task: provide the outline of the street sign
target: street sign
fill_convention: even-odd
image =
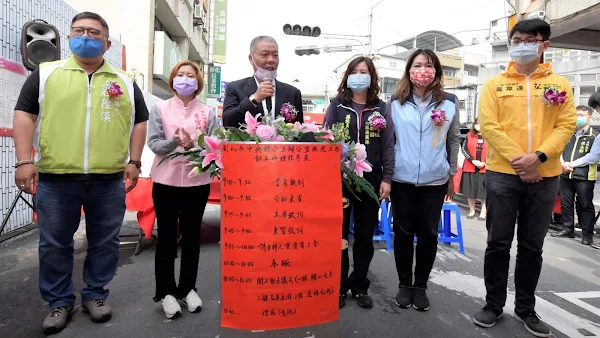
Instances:
[[[220,97],[221,93],[221,67],[217,66],[209,66],[208,87],[208,97],[212,98],[216,98]]]
[[[229,83],[225,81],[221,81],[221,88],[220,97],[223,98],[225,97],[226,89],[228,84]]]

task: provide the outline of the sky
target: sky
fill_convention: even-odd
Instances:
[[[318,45],[316,46],[354,44],[352,41],[284,35],[282,27],[287,23],[321,27],[322,33],[367,35],[369,8],[380,0],[228,0],[227,51],[226,65],[222,67],[222,81],[232,81],[252,75],[252,68],[248,61],[249,47],[250,41],[257,35],[272,35],[277,41],[279,46],[280,62],[278,73],[281,80],[291,82],[294,78],[304,82],[316,82],[332,74],[333,70],[357,53],[323,53],[319,55],[297,56],[294,51],[297,46]],[[440,30],[450,34],[467,30],[487,29],[491,21],[505,16],[505,12],[508,8],[504,0],[385,0],[375,7],[373,21],[373,50],[410,38],[422,32],[430,30]],[[486,36],[485,31],[470,33],[461,33],[456,37],[470,41],[469,36]]]

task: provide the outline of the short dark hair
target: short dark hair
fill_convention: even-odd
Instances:
[[[71,26],[77,21],[83,19],[92,19],[98,21],[105,30],[106,32],[106,37],[109,38],[109,28],[108,24],[104,18],[98,14],[97,13],[89,12],[83,12],[74,16],[72,20]]]
[[[584,111],[588,113],[591,117],[593,113],[593,112],[592,108],[588,106],[584,105],[580,105],[576,107],[576,110],[580,111]]]
[[[541,19],[536,18],[534,19],[529,19],[518,22],[510,31],[509,38],[512,38],[516,32],[527,34],[531,34],[537,36],[539,33],[544,41],[549,40],[551,33],[551,28],[549,24],[545,21]]]
[[[600,107],[600,91],[597,91],[593,94],[592,94],[588,101],[588,106],[592,107],[590,108],[596,109]]]

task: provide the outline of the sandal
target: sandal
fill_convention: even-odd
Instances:
[[[466,218],[469,219],[473,219],[475,217],[474,213],[473,215],[467,215]]]

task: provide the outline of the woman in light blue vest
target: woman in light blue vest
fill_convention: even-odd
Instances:
[[[457,158],[460,141],[459,118],[457,99],[455,95],[443,92],[443,71],[440,61],[433,51],[418,49],[407,60],[405,72],[388,104],[387,111],[391,112],[396,135],[395,154],[395,168],[392,184],[391,197],[394,219],[395,245],[394,250],[400,289],[396,297],[397,306],[405,308],[413,307],[420,311],[428,311],[429,301],[426,294],[427,283],[435,258],[437,250],[438,224],[445,197],[450,198],[454,195],[453,178],[457,170]],[[413,256],[415,251],[413,243],[415,234],[417,238],[416,261],[413,281]]]

